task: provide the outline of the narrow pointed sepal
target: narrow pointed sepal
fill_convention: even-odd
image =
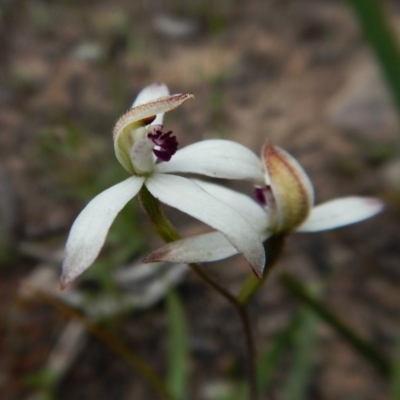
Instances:
[[[257,275],[261,277],[265,262],[265,255],[261,237],[246,219],[235,210],[220,200],[208,193],[189,179],[177,176],[165,174],[157,174],[146,180],[146,186],[153,196],[157,198],[162,202],[172,207],[176,208],[205,223],[222,233],[228,240],[239,252],[243,254]]]
[[[165,245],[149,254],[142,262],[149,263],[159,261],[177,262],[184,263],[196,263],[218,261],[232,256],[238,254],[238,250],[219,232],[211,232],[182,239]]]
[[[313,208],[312,212],[304,223],[298,227],[297,231],[302,232],[314,232],[332,229],[356,223],[372,217],[382,211],[384,207],[384,202],[376,198],[351,196],[332,200],[321,204]]]
[[[142,89],[138,94],[131,107],[132,108],[142,104],[148,103],[157,99],[168,96],[170,94],[167,85],[161,82],[157,83],[154,83],[147,86]]]
[[[61,287],[64,288],[89,267],[97,257],[104,243],[110,227],[112,223],[120,211],[126,204],[131,199],[136,195],[142,186],[144,179],[140,177],[130,177],[124,181],[107,189],[92,199],[75,220],[68,237],[62,269],[61,283]]]
[[[262,171],[260,159],[250,150],[244,146],[238,143],[228,140],[214,139],[199,142],[188,146],[180,150],[174,156],[168,163],[162,163],[156,166],[157,172],[164,173],[191,173],[203,175],[215,178],[242,180],[247,180],[256,184],[262,183],[264,178]]]
[[[244,218],[248,220],[253,228],[262,236],[264,241],[267,236],[268,232],[266,227],[269,225],[268,220],[268,216],[264,209],[255,201],[247,195],[225,187],[220,185],[196,179],[197,180],[192,180],[207,192],[225,203],[230,207],[234,209],[238,212],[243,215]]]

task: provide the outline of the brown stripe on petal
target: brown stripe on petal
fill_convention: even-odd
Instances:
[[[312,207],[313,201],[313,191],[311,183],[307,175],[299,163],[289,154],[284,150],[267,143],[264,148],[262,153],[262,157],[271,180],[271,186],[276,203],[278,216],[277,214],[278,227],[272,227],[281,232],[285,232],[292,231],[306,219]]]
[[[144,122],[158,114],[164,113],[173,110],[187,100],[195,96],[191,93],[187,93],[185,94],[177,94],[175,95],[162,97],[154,100],[137,106],[132,108],[119,118],[113,130],[113,139],[115,139],[116,135],[129,124],[138,123],[138,126],[149,124]]]

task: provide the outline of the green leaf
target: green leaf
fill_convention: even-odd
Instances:
[[[342,321],[339,316],[335,315],[327,306],[312,294],[295,278],[288,274],[281,274],[280,279],[283,284],[290,293],[299,299],[320,318],[327,323],[362,356],[373,365],[384,377],[390,377],[392,366],[383,353],[372,344],[367,341],[360,336],[349,326]]]
[[[299,329],[294,338],[294,343],[295,347],[294,352],[294,358],[292,367],[283,395],[283,400],[299,400],[307,398],[307,388],[311,377],[313,365],[313,357],[316,339],[315,331],[316,323],[316,318],[311,312],[304,308],[301,313],[301,320]]]
[[[168,361],[167,382],[167,386],[172,395],[175,399],[182,400],[187,399],[188,383],[189,375],[188,370],[189,348],[188,331],[186,318],[183,306],[177,294],[171,290],[167,296],[167,312],[169,321],[168,338]]]
[[[358,21],[364,35],[376,56],[393,97],[396,103],[399,116],[400,114],[400,50],[393,30],[390,25],[387,11],[386,13],[384,2],[377,0],[346,0],[352,9]]]
[[[268,349],[268,350],[263,353],[258,363],[257,370],[257,381],[260,392],[265,392],[268,388],[278,364],[289,347],[298,330],[300,321],[299,315],[293,317],[288,325],[277,337]]]
[[[393,365],[392,374],[392,399],[395,400],[399,400],[400,398],[400,331],[397,338],[396,350],[395,348],[394,356],[392,361]]]
[[[239,382],[236,382],[230,387],[225,388],[225,393],[217,395],[215,399],[218,400],[249,400],[249,389],[247,383],[242,381],[237,381]]]
[[[32,388],[47,390],[51,390],[52,387],[56,385],[59,379],[59,375],[58,371],[50,369],[46,367],[43,367],[35,372],[31,373],[25,377],[24,381],[26,385]]]

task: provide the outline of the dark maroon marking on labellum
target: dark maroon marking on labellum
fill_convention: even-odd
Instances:
[[[265,196],[265,192],[269,189],[266,186],[264,187],[256,187],[254,191],[255,197],[259,204],[263,205],[261,206],[265,206],[267,205],[267,201]]]
[[[159,160],[166,162],[170,160],[173,154],[175,154],[178,148],[178,142],[172,131],[164,132],[163,133],[162,128],[156,128],[148,134],[148,138],[157,146],[153,150],[153,152]]]

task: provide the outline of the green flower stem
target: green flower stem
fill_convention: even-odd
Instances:
[[[154,227],[159,236],[167,243],[169,243],[180,239],[180,235],[175,228],[165,216],[161,209],[158,201],[148,190],[144,184],[139,193],[139,198],[141,205],[153,224]]]
[[[268,273],[265,273],[263,277],[260,279],[253,275],[248,276],[243,285],[241,289],[241,290],[236,298],[239,303],[243,305],[248,303],[262,286],[267,279],[269,275]]]
[[[161,209],[159,201],[155,199],[145,186],[143,186],[139,193],[139,197],[141,204],[154,226],[156,231],[163,240],[167,243],[169,243],[180,239],[181,237],[175,228],[166,217]],[[199,265],[195,264],[190,264],[190,266],[200,277],[202,279],[230,302],[236,304],[236,299],[229,292],[210,277],[209,277]]]
[[[381,67],[393,97],[397,106],[398,113],[400,116],[400,50],[393,31],[390,26],[388,17],[384,6],[384,2],[380,0],[347,0],[347,2],[352,9],[358,21],[364,35],[371,47]]]
[[[322,319],[332,327],[345,339],[349,342],[358,353],[375,366],[378,371],[384,376],[390,378],[392,371],[391,363],[373,345],[362,338],[341,320],[321,302],[308,292],[299,281],[289,274],[281,274],[280,278],[282,283],[292,294],[301,300]]]
[[[245,333],[248,359],[248,378],[251,400],[258,400],[258,394],[256,368],[255,345],[250,320],[245,303],[241,303],[223,287],[206,273],[199,265],[194,263],[189,265],[198,276],[215,290],[230,303],[231,303],[238,313]],[[165,242],[169,243],[180,239],[180,235],[175,228],[165,216],[161,209],[159,201],[155,199],[144,185],[139,193],[139,197],[141,204],[154,226],[156,231]]]
[[[115,337],[101,326],[88,318],[83,314],[62,302],[56,298],[38,289],[33,288],[37,297],[53,306],[63,313],[80,322],[92,335],[96,337],[108,346],[112,350],[122,358],[129,364],[156,390],[163,399],[168,400],[174,400],[163,381],[159,378],[153,369],[149,365],[130,350],[126,345],[122,343],[120,339]]]
[[[286,236],[285,234],[271,236],[268,241],[264,243],[265,252],[267,256],[267,261],[264,270],[264,276],[260,279],[251,274],[244,283],[241,290],[236,298],[237,302],[241,304],[245,304],[249,302],[257,292],[263,285],[268,278],[271,271],[273,267],[276,263],[280,255],[283,248]]]

